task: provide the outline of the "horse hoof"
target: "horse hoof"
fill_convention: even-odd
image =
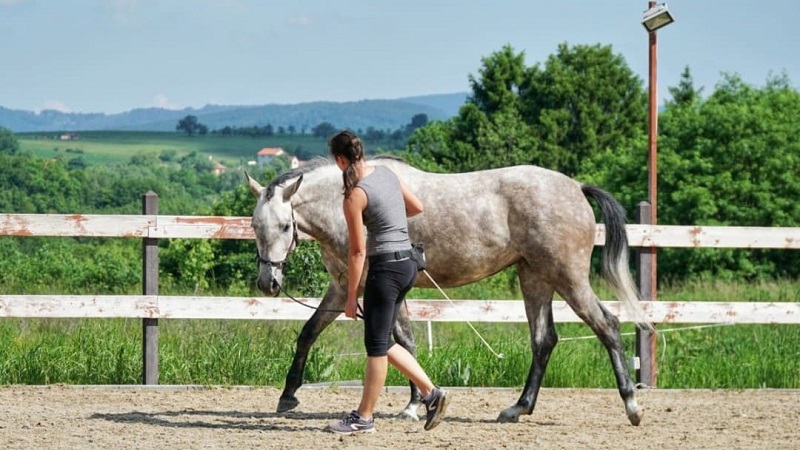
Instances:
[[[644,414],[644,413],[641,409],[637,409],[634,413],[628,416],[630,421],[633,426],[639,426],[641,421]]]
[[[281,413],[292,410],[298,406],[299,402],[295,396],[281,396],[278,403],[277,412]]]
[[[416,412],[413,411],[409,409],[404,409],[396,416],[404,420],[409,420],[413,422],[419,422],[419,417]]]
[[[419,418],[416,412],[417,406],[410,405],[407,407],[398,414],[398,418],[411,421],[419,421]]]
[[[519,423],[519,413],[516,412],[516,410],[510,411],[508,409],[502,411],[498,417],[496,422],[503,423]]]

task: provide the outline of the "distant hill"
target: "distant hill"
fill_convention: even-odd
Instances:
[[[15,132],[113,130],[148,131],[174,131],[178,120],[188,115],[194,115],[212,131],[227,126],[238,127],[271,125],[275,128],[293,126],[299,131],[310,129],[323,122],[329,122],[338,128],[348,128],[356,130],[364,130],[370,128],[395,130],[408,124],[415,114],[426,114],[430,120],[445,120],[457,115],[459,107],[466,101],[467,93],[429,95],[389,100],[366,100],[351,102],[312,102],[288,105],[270,104],[253,106],[207,105],[199,109],[191,108],[172,110],[157,108],[136,109],[119,114],[91,113],[64,113],[52,110],[47,110],[37,113],[0,107],[0,125]]]

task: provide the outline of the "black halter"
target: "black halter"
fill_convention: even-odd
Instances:
[[[255,259],[257,263],[262,264],[266,264],[270,270],[273,266],[281,270],[283,270],[287,263],[289,255],[299,242],[297,222],[292,211],[292,223],[293,233],[292,240],[287,251],[286,255],[283,260],[277,261],[273,261],[261,257],[257,245],[256,248],[256,254]]]
[[[292,215],[293,237],[286,255],[284,259],[280,261],[272,261],[261,257],[257,245],[256,248],[256,254],[255,258],[258,264],[266,264],[268,269],[270,269],[274,266],[281,270],[283,270],[287,263],[288,257],[291,252],[299,242],[297,223],[292,210]],[[299,304],[308,308],[325,312],[332,312],[343,313],[343,310],[338,310],[322,309],[305,303],[297,299],[286,291],[284,287],[279,283],[276,282],[279,292],[283,292],[290,299]],[[358,310],[356,314],[357,317],[363,319],[363,311],[360,304],[357,305]]]

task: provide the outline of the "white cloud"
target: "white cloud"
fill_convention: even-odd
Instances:
[[[181,109],[179,106],[171,103],[166,95],[159,93],[153,97],[152,106],[157,108],[170,109],[174,110]]]
[[[37,113],[43,110],[53,110],[58,111],[64,113],[68,113],[72,112],[70,108],[63,102],[59,100],[48,100],[44,102],[43,107],[38,110],[37,109]]]

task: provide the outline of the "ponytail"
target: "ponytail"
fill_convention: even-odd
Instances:
[[[345,197],[348,197],[357,184],[358,180],[355,168],[355,163],[364,157],[363,145],[356,134],[348,130],[345,130],[338,133],[331,138],[328,143],[330,154],[335,157],[339,156],[345,158],[349,163],[343,173],[343,193]]]
[[[343,179],[343,193],[345,197],[349,197],[350,194],[355,187],[358,181],[357,175],[355,169],[355,164],[351,161],[347,167],[342,173]]]

